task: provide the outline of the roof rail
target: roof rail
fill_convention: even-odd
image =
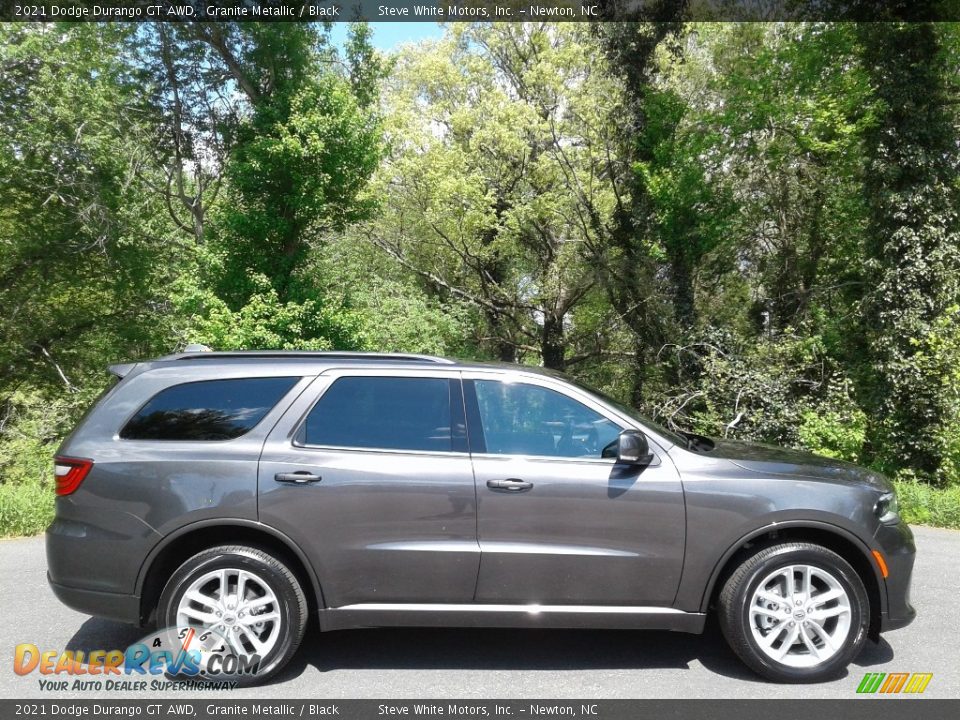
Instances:
[[[158,358],[165,361],[182,360],[209,360],[237,358],[284,359],[347,360],[378,362],[414,362],[444,364],[452,364],[456,361],[445,358],[427,355],[407,353],[384,353],[349,351],[309,351],[287,350],[249,351],[212,351],[208,350],[190,351],[189,347],[187,352],[174,354]]]

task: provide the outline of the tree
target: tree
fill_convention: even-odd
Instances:
[[[193,35],[210,47],[245,95],[249,108],[226,132],[227,154],[223,170],[228,181],[226,202],[218,208],[214,243],[222,268],[216,292],[236,310],[256,291],[257,277],[266,277],[282,302],[304,300],[316,289],[297,285],[296,270],[303,265],[311,239],[361,218],[369,207],[361,193],[380,156],[377,118],[370,108],[376,69],[364,44],[364,35],[356,35],[350,48],[354,60],[366,57],[365,76],[354,81],[333,69],[335,58],[327,48],[321,28],[315,24],[270,24],[193,25]]]
[[[954,372],[945,362],[951,355],[930,356],[931,346],[957,335],[960,294],[960,230],[958,173],[960,162],[948,79],[953,77],[938,27],[930,23],[888,23],[858,25],[864,66],[869,75],[876,104],[876,124],[865,134],[866,152],[865,196],[869,207],[869,223],[863,240],[870,291],[864,299],[863,335],[870,365],[865,369],[862,395],[870,415],[868,446],[872,455],[886,467],[908,466],[929,477],[937,477],[952,439],[945,430],[957,414],[957,387],[947,382]]]
[[[149,109],[138,94],[137,76],[131,72],[125,53],[131,30],[119,26],[99,25],[71,26],[13,25],[0,28],[0,259],[0,365],[3,369],[0,392],[8,393],[23,383],[70,391],[84,384],[84,375],[101,372],[105,356],[139,355],[150,351],[163,334],[163,288],[178,269],[171,259],[172,231],[156,195],[149,189],[144,170],[151,129]]]
[[[603,59],[583,29],[574,25],[457,25],[441,43],[400,57],[389,98],[391,152],[378,177],[382,216],[368,226],[368,238],[417,275],[432,292],[472,303],[483,315],[488,346],[498,359],[514,360],[520,352],[536,353],[545,366],[560,369],[602,350],[602,338],[580,336],[575,318],[577,309],[596,289],[597,274],[585,260],[584,245],[592,242],[587,210],[609,215],[614,204],[614,188],[603,174],[610,157],[609,114],[615,106],[617,89],[603,69]]]
[[[613,220],[608,228],[604,228],[594,214],[594,231],[603,238],[596,246],[595,261],[605,274],[604,283],[611,303],[634,336],[631,400],[637,405],[643,401],[644,387],[655,353],[667,342],[662,320],[668,312],[659,300],[662,295],[651,233],[654,223],[655,207],[644,168],[656,162],[655,152],[657,143],[648,120],[648,104],[655,95],[653,80],[657,70],[656,51],[663,41],[679,32],[687,0],[661,0],[636,7],[611,0],[600,4],[604,18],[617,21],[597,25],[599,37],[613,71],[621,77],[625,97],[620,136],[622,147],[620,157],[626,168],[621,174],[623,187]],[[681,262],[674,278],[684,281]]]

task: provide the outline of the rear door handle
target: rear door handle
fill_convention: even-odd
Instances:
[[[315,483],[322,480],[321,476],[313,474],[308,471],[297,471],[290,473],[277,473],[275,476],[275,481],[284,483],[299,484]]]
[[[515,478],[510,478],[501,480],[488,480],[486,483],[487,487],[494,490],[503,490],[511,492],[523,492],[529,490],[533,487],[533,483]]]

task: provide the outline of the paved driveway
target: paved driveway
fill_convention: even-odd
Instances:
[[[726,647],[714,625],[702,636],[646,631],[486,630],[383,629],[310,634],[290,667],[269,686],[214,695],[219,698],[529,698],[851,698],[864,672],[934,672],[925,696],[960,699],[960,532],[915,527],[919,549],[912,595],[919,617],[909,628],[887,634],[877,646],[870,641],[846,677],[827,683],[805,686],[780,686],[762,682],[744,668]],[[42,649],[124,648],[144,634],[135,628],[84,616],[61,606],[46,585],[42,537],[0,542],[0,698],[46,697],[53,699],[92,696],[86,693],[41,693],[37,674],[21,677],[12,672],[14,645],[30,641]],[[145,697],[149,695],[115,693],[112,697]]]

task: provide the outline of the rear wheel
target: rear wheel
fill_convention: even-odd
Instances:
[[[867,635],[870,614],[868,598],[862,581],[850,564],[831,550],[811,543],[787,543],[763,549],[744,561],[727,580],[720,593],[718,608],[721,629],[732,649],[746,664],[763,677],[782,682],[815,682],[835,677],[859,654]]]
[[[212,638],[203,648],[208,651],[215,645],[223,647],[223,653],[235,656],[238,666],[256,665],[256,672],[232,674],[229,679],[243,683],[262,682],[280,670],[294,655],[304,635],[308,614],[305,596],[297,578],[281,561],[260,549],[244,546],[218,546],[195,555],[178,568],[167,583],[159,602],[158,619],[168,627],[177,629],[180,635],[192,629],[191,637],[205,638],[208,633]],[[207,668],[207,674],[223,670],[222,657]]]

